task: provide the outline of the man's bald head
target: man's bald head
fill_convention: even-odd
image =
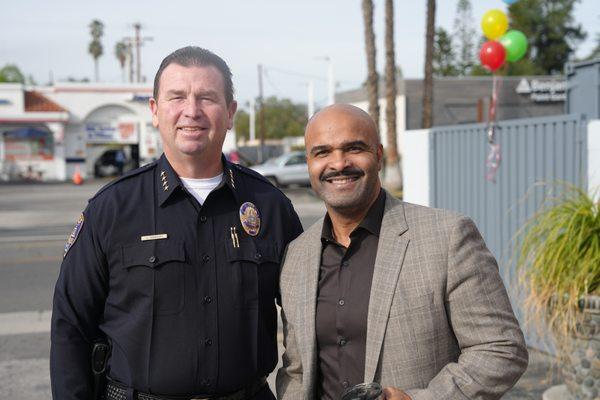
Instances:
[[[380,145],[380,140],[376,124],[369,114],[363,110],[355,106],[348,104],[333,104],[322,109],[311,117],[305,129],[305,138],[313,131],[326,129],[330,129],[334,124],[338,126],[344,122],[349,122],[359,127],[373,139],[375,145]]]
[[[379,194],[380,186],[378,174],[382,166],[383,151],[374,121],[368,114],[359,108],[345,104],[336,104],[323,109],[310,119],[305,132],[305,141],[309,174],[313,189],[324,201],[330,214],[360,215],[365,212]]]

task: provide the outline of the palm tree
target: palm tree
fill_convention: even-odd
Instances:
[[[402,185],[402,176],[397,144],[396,117],[396,99],[397,95],[396,80],[395,54],[394,47],[394,13],[393,0],[386,0],[385,5],[385,46],[386,62],[385,73],[386,95],[386,135],[387,139],[386,156],[385,185],[388,189],[395,190],[399,190]]]
[[[424,68],[425,72],[423,92],[423,103],[422,126],[425,129],[432,127],[433,85],[433,58],[434,46],[435,24],[435,14],[436,4],[435,0],[427,0],[427,11],[425,64]]]
[[[98,20],[93,20],[89,26],[92,39],[89,45],[88,50],[92,56],[94,60],[95,74],[95,81],[97,82],[99,79],[98,58],[103,54],[103,47],[100,40],[103,35],[104,24]]]
[[[128,52],[128,46],[122,41],[115,43],[115,55],[119,62],[121,68],[122,74],[122,81],[125,82],[125,64],[127,60]]]
[[[373,28],[373,4],[372,0],[362,0],[362,9],[364,22],[365,42],[366,55],[367,59],[368,73],[366,83],[369,106],[369,113],[374,120],[378,130],[379,130],[379,120],[378,87],[378,74],[376,68],[376,57],[375,36]]]

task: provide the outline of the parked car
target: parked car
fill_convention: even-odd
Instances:
[[[310,185],[305,153],[300,150],[295,152],[287,153],[275,158],[270,159],[262,164],[250,168],[264,176],[275,185],[281,187],[285,187],[289,185],[294,184],[306,186]]]
[[[124,151],[120,149],[109,149],[102,153],[102,154],[94,163],[94,177],[119,176],[125,171],[131,169],[130,162],[126,157]]]

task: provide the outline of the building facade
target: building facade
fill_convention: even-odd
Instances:
[[[537,117],[564,114],[567,84],[564,76],[520,76],[518,77],[498,77],[498,97],[496,118],[498,121],[512,119]],[[434,77],[433,94],[433,126],[444,126],[487,121],[493,86],[492,76],[482,77]],[[396,108],[397,112],[397,140],[400,152],[402,151],[403,133],[407,130],[420,129],[422,117],[423,79],[405,79],[399,73],[396,78],[397,86]],[[336,93],[336,103],[348,103],[368,111],[368,99],[366,89],[362,87],[357,89]],[[379,94],[380,116],[380,134],[384,147],[387,142],[385,112],[386,105],[384,81],[380,78]]]

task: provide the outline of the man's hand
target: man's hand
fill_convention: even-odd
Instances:
[[[408,395],[403,391],[395,387],[387,387],[383,389],[383,393],[382,398],[384,400],[412,400],[410,396]]]

